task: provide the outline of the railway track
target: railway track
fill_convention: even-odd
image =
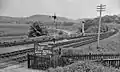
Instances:
[[[0,58],[1,62],[3,59],[5,63],[7,60],[8,62],[13,61],[18,62],[15,64],[23,62],[27,60],[27,54],[32,54],[34,50],[34,48],[30,48],[30,49],[21,50],[7,53],[1,54],[0,53]],[[78,42],[83,40],[87,40],[87,41],[81,42],[82,43],[78,46],[83,45],[90,43],[94,41],[96,41],[96,37],[95,35],[95,39],[91,37],[90,39],[92,40],[88,40],[90,38],[82,39],[78,40]],[[101,38],[102,36],[103,35],[103,38],[100,39],[103,39],[104,37],[104,35],[106,35],[105,38],[110,36],[116,33],[116,32],[113,33],[105,34],[101,34]],[[60,46],[64,44],[65,43],[58,43],[58,46]],[[72,42],[72,41],[71,40],[71,42]],[[67,44],[67,43],[66,42],[66,44]],[[69,43],[68,42],[68,44],[69,44]],[[56,46],[57,46],[57,45],[56,44]],[[76,46],[76,45],[75,44],[75,46]],[[53,47],[54,47],[54,46],[53,45]],[[65,56],[64,55],[64,57],[65,57]],[[67,55],[67,57],[68,57],[68,56]]]
[[[68,45],[63,46],[63,48],[70,48],[68,47],[76,48],[84,45],[89,44],[93,42],[96,42],[97,41],[97,37],[90,39],[80,42],[73,43]],[[100,39],[102,39],[101,37]]]
[[[3,59],[15,57],[17,57],[21,55],[25,55],[29,53],[32,53],[34,50],[34,48],[32,48],[28,49],[22,50],[11,52],[0,54],[0,60]]]
[[[11,66],[15,65],[19,65],[19,64],[24,62],[27,61],[27,55],[19,57],[16,58],[13,58],[5,60],[1,60],[0,63],[0,69],[1,69]]]
[[[52,45],[53,48],[60,46],[69,45],[70,44],[79,42],[91,39],[97,36],[92,36],[90,37],[86,37],[74,39],[75,40],[70,40],[65,42],[61,42],[54,44],[49,44]]]
[[[48,42],[53,41],[51,40],[55,37],[53,36],[43,36],[39,37],[31,38],[27,39],[24,39],[16,41],[6,42],[0,42],[0,47],[7,47],[20,45],[31,44],[35,42],[33,41],[36,41],[40,43]],[[55,38],[56,41],[67,39],[69,40],[70,39],[80,38],[84,37],[88,37],[98,35],[96,34],[87,34],[84,36],[83,36],[79,34],[70,34],[72,35],[68,35],[56,36],[56,40]]]
[[[80,41],[73,43],[63,46],[63,48],[70,48],[68,47],[76,48],[84,45],[89,44],[93,42],[96,42],[97,40],[97,36],[92,37],[94,38],[88,38],[88,40],[84,40],[86,41],[83,40],[81,43]],[[114,35],[111,33],[109,34],[101,34],[100,36],[100,40],[107,38],[109,38],[107,37]],[[115,34],[115,33],[114,32],[114,34]]]
[[[30,48],[28,49],[20,50],[12,52],[11,52],[0,54],[0,59],[11,58],[15,56],[24,55],[24,54],[27,55],[25,54],[34,52],[34,48]],[[95,36],[91,37],[85,37],[81,39],[82,38],[78,38],[76,41],[76,39],[69,41],[65,42],[57,43],[54,45],[53,46],[54,49],[55,47],[64,45],[75,42],[86,40],[93,38]],[[78,41],[78,39],[79,39],[79,40]]]

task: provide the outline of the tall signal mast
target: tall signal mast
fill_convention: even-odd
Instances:
[[[48,17],[55,19],[54,20],[54,24],[56,29],[57,29],[56,25],[56,21],[57,17],[55,12],[54,15]]]
[[[56,21],[57,17],[55,13],[54,14],[53,16],[49,16],[54,19],[55,30],[56,28],[57,30],[57,25]],[[54,33],[54,39],[53,40],[55,44],[55,31]]]
[[[84,37],[85,34],[84,27],[85,21],[83,19],[82,24],[82,33]]]

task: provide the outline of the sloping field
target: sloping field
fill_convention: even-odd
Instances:
[[[120,32],[118,32],[118,33],[110,37],[100,41],[100,48],[97,49],[97,42],[96,42],[86,45],[76,48],[72,49],[74,52],[85,53],[120,53]],[[115,27],[120,29],[120,25],[114,25],[114,28]],[[112,27],[113,27],[113,26],[112,26]]]
[[[7,24],[5,23],[1,24],[0,22],[0,32],[2,36],[2,34],[5,35],[3,34],[8,35],[12,35],[10,36],[14,35],[12,36],[18,35],[16,36],[27,34],[29,26],[29,24]]]
[[[16,24],[4,23],[0,23],[0,36],[4,37],[3,36],[5,37],[3,38],[0,37],[0,40],[5,40],[16,39],[20,39],[25,37],[20,37],[25,35],[28,34],[29,26],[32,24]],[[73,31],[73,27],[72,26],[68,27],[70,26],[63,27],[65,26],[62,26],[62,29],[67,28],[67,30],[72,28]],[[48,33],[53,33],[55,32],[51,29],[47,30],[50,32]],[[57,28],[60,29],[60,27]],[[54,26],[54,28],[55,28],[55,27]],[[75,27],[75,29],[76,29],[76,28]],[[9,36],[9,37],[8,38],[8,36]],[[18,36],[19,36],[19,37],[18,38]],[[13,38],[12,39],[12,37],[13,37]]]

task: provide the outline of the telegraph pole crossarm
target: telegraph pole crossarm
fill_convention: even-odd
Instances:
[[[107,5],[99,4],[101,5],[97,6],[97,11],[100,13],[99,22],[98,35],[98,37],[97,42],[98,40],[97,44],[97,48],[101,47],[100,46],[100,32],[101,24],[102,12],[105,11],[105,6]]]

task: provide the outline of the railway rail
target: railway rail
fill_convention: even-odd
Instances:
[[[22,50],[11,52],[0,54],[0,59],[1,59],[5,58],[3,59],[8,58],[15,57],[16,55],[16,57],[20,55],[24,55],[25,54],[26,55],[28,53],[34,52],[34,48],[32,48],[28,49]]]
[[[81,38],[83,39],[79,38],[73,40],[62,42],[61,42],[54,44],[49,44],[52,45],[53,48],[60,46],[69,45],[70,44],[79,42],[91,39],[97,36],[92,36],[90,37],[85,37]]]
[[[63,48],[67,48],[72,47],[74,48],[82,46],[90,43],[95,42],[97,41],[97,37],[93,37],[92,40],[90,37],[89,39],[82,42],[76,42],[76,43],[64,46]],[[110,36],[106,35],[101,35],[100,38],[100,40],[104,39]],[[111,37],[111,34],[110,35]]]
[[[54,36],[43,36],[39,37],[32,38],[26,39],[24,39],[16,41],[6,42],[0,42],[0,47],[7,47],[20,45],[31,44],[35,42],[36,41],[40,43],[47,42],[49,42],[53,40]],[[56,41],[67,39],[70,40],[68,39],[72,39],[84,37],[88,37],[98,35],[96,34],[87,34],[83,36],[79,34],[72,34],[70,35],[64,35],[56,36],[56,40],[55,38]]]

